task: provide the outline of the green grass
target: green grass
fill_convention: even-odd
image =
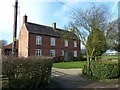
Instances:
[[[118,60],[118,56],[116,55],[110,55],[108,56],[101,56],[102,61],[103,60],[110,59],[114,60]]]
[[[77,61],[79,62],[75,61],[77,62],[65,62],[57,63],[53,63],[53,67],[56,68],[68,69],[75,68],[83,68],[83,67],[86,62],[87,61]]]

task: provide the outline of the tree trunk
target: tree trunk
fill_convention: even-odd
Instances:
[[[90,63],[92,61],[92,57],[90,57]]]
[[[97,57],[95,55],[95,61],[97,61]]]
[[[88,53],[87,54],[87,67],[90,68],[90,61]]]

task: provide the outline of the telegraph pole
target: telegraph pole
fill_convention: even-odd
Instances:
[[[18,5],[18,0],[15,0],[14,11],[14,20],[13,33],[13,37],[12,50],[12,56],[16,56],[16,43],[17,31],[17,17]]]

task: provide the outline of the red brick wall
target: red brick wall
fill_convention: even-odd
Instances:
[[[74,50],[77,50],[77,54],[79,58],[80,54],[80,40],[78,40],[77,44],[77,48],[74,48],[74,40],[68,40],[68,47],[65,47],[64,44],[64,40],[59,37],[54,37],[55,39],[55,46],[51,46],[50,44],[50,40],[51,36],[48,36],[42,35],[30,33],[29,36],[29,50],[28,55],[30,56],[34,56],[35,54],[35,49],[41,49],[42,51],[42,55],[49,56],[50,56],[50,50],[52,49],[56,50],[56,56],[61,56],[61,50],[68,50],[68,53],[71,53],[72,57],[74,53]],[[42,36],[42,45],[36,45],[36,37],[37,35],[40,36]]]

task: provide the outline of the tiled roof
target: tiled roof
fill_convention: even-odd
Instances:
[[[27,29],[30,33],[36,33],[36,34],[44,34],[44,35],[50,35],[50,36],[67,37],[68,38],[68,37],[71,38],[72,37],[73,39],[77,39],[77,36],[74,34],[72,32],[61,29],[58,29],[58,28],[54,29],[52,27],[46,26],[45,25],[35,24],[35,23],[30,23],[30,22],[25,23],[26,26],[27,27]],[[72,36],[73,36],[73,37]]]

